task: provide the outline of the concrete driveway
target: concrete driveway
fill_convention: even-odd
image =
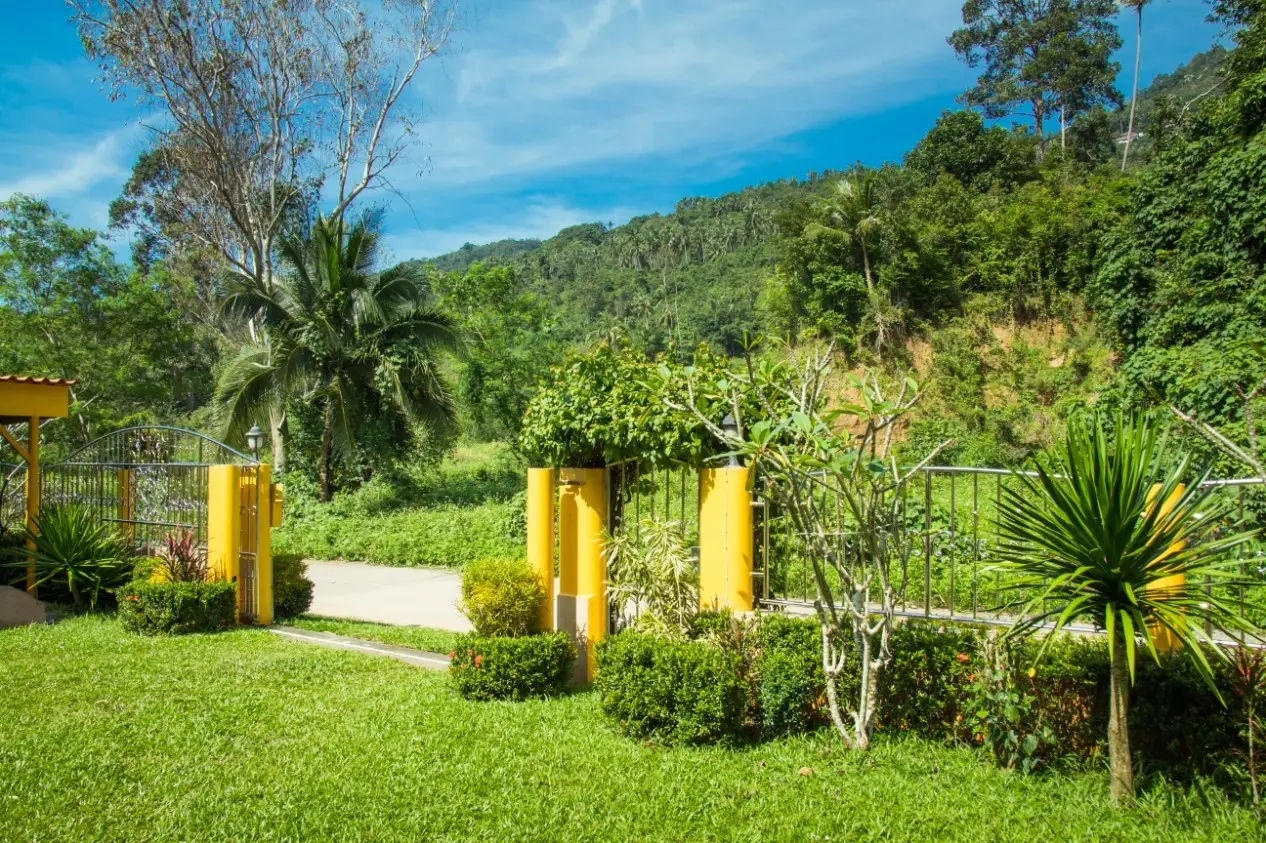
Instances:
[[[396,625],[416,625],[462,632],[470,631],[472,626],[456,607],[460,594],[460,573],[444,569],[391,567],[352,562],[308,561],[308,575],[314,584],[314,598],[309,613],[325,616],[377,622]]]

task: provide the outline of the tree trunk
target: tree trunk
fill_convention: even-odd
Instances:
[[[286,470],[286,444],[284,427],[285,421],[285,412],[277,409],[269,409],[269,430],[272,449],[273,469],[278,475]]]
[[[1066,151],[1067,146],[1066,141],[1067,128],[1066,119],[1066,110],[1061,100],[1060,111],[1060,125],[1061,151]]]
[[[1122,172],[1126,170],[1130,148],[1133,139],[1140,67],[1141,53],[1142,23],[1142,11],[1143,5],[1141,2],[1137,7],[1136,53],[1135,59],[1129,119],[1122,163]]]
[[[875,290],[866,240],[864,237],[859,238],[863,259],[865,276],[868,292],[873,301]]]
[[[1110,787],[1113,800],[1129,804],[1133,799],[1133,771],[1128,726],[1128,712],[1130,689],[1130,680],[1125,641],[1119,640],[1114,643],[1111,667],[1109,737]]]
[[[320,481],[319,498],[320,502],[327,503],[332,499],[331,464],[333,433],[333,407],[328,401],[325,410],[324,426],[322,442],[320,469]]]

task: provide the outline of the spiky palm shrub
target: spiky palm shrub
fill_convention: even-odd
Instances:
[[[37,520],[37,532],[33,540],[34,549],[31,554],[34,565],[36,587],[47,584],[66,586],[76,607],[95,608],[101,592],[123,584],[130,575],[134,561],[123,539],[111,525],[102,521],[86,508],[70,506],[44,508]],[[19,556],[10,565],[25,566],[26,560]]]
[[[1204,583],[1234,584],[1230,551],[1252,538],[1253,532],[1225,535],[1225,525],[1233,522],[1229,504],[1211,496],[1213,489],[1201,486],[1209,472],[1194,472],[1187,457],[1171,462],[1154,419],[1117,416],[1108,430],[1101,416],[1070,424],[1063,448],[1035,466],[1034,476],[1018,475],[1019,489],[1009,489],[1000,518],[1002,566],[1020,575],[1012,587],[1024,595],[1014,631],[1023,633],[1054,620],[1052,636],[1069,623],[1083,618],[1106,632],[1111,662],[1109,744],[1112,794],[1115,800],[1133,798],[1133,774],[1127,720],[1130,690],[1140,641],[1153,658],[1159,658],[1148,628],[1165,631],[1177,641],[1217,694],[1204,644],[1210,641],[1205,628],[1251,633],[1250,624]]]
[[[609,581],[608,600],[622,612],[631,602],[637,615],[636,623],[640,629],[666,637],[684,638],[700,608],[698,565],[685,541],[683,528],[680,522],[643,519],[632,529],[605,536],[605,556]]]

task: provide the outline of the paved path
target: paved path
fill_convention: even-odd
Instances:
[[[449,663],[448,658],[439,654],[389,645],[321,632],[285,626],[278,626],[271,629],[273,633],[285,638],[334,649],[339,649],[391,658],[415,666],[438,671],[447,671]]]
[[[460,573],[445,569],[390,567],[351,562],[331,562],[309,561],[307,574],[314,584],[314,598],[309,612],[318,615],[401,625],[415,625],[462,632],[470,631],[472,626],[456,607],[460,594]]]

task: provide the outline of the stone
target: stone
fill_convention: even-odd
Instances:
[[[36,623],[46,623],[47,617],[45,604],[21,590],[7,586],[0,586],[0,629]]]

